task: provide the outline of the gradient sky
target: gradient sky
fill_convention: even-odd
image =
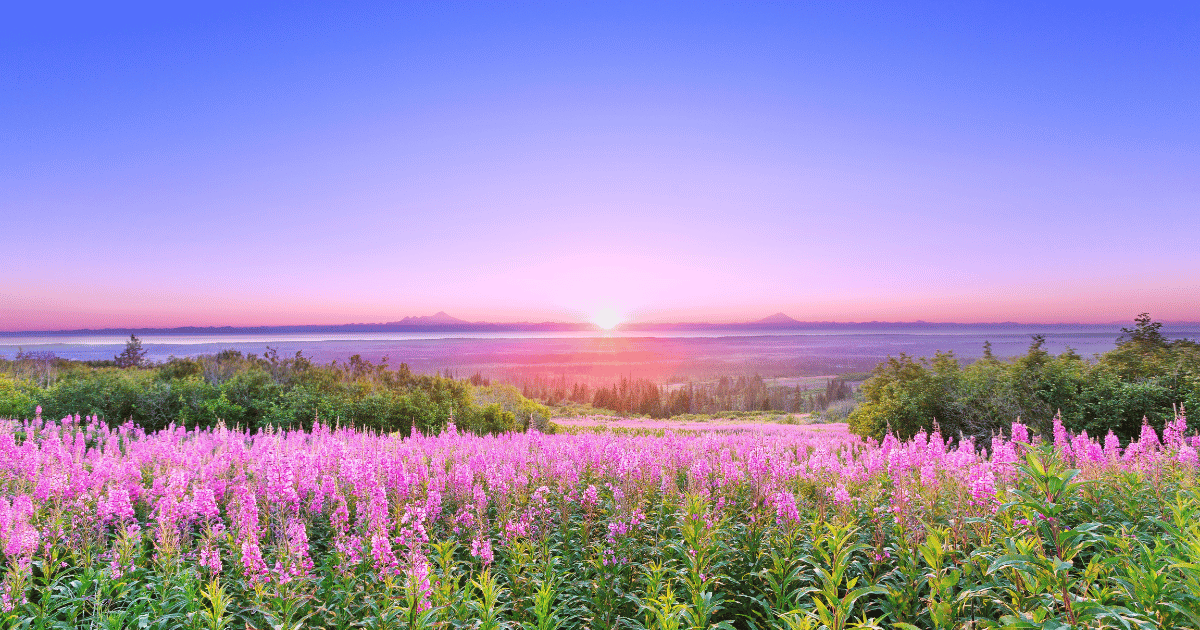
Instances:
[[[503,3],[155,3],[11,5],[0,22],[0,229],[7,250],[0,277],[0,329],[379,322],[443,310],[470,320],[584,319],[606,307],[638,320],[739,320],[782,311],[801,320],[1128,321],[1143,310],[1164,321],[1200,319],[1200,4],[985,3]]]

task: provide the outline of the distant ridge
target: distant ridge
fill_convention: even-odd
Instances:
[[[800,324],[801,322],[781,312],[778,312],[774,314],[751,323],[758,324]]]
[[[405,317],[394,322],[315,325],[252,326],[190,326],[163,328],[148,327],[27,331],[0,331],[0,337],[25,336],[119,334],[232,334],[299,333],[390,332],[602,332],[601,328],[593,323],[571,322],[471,322],[439,311],[433,315]],[[1121,322],[1092,324],[1070,323],[1028,323],[1014,322],[968,323],[914,321],[910,322],[863,322],[801,321],[779,312],[757,320],[729,323],[695,322],[671,323],[625,323],[617,326],[615,330],[632,332],[683,331],[874,330],[988,329],[992,330],[1039,329],[1050,331],[1075,330],[1113,330],[1130,324]],[[1168,331],[1184,331],[1191,335],[1200,330],[1200,322],[1163,322]]]
[[[443,311],[440,311],[435,314],[430,316],[411,317],[406,317],[397,322],[390,322],[384,325],[403,325],[419,326],[456,325],[472,324],[472,322],[454,317]]]
[[[452,316],[442,310],[433,315],[421,316],[409,316],[397,321],[382,323],[320,324],[312,325],[250,326],[212,326],[146,327],[26,331],[0,331],[0,336],[94,335],[99,334],[251,334],[274,333],[335,333],[358,332],[555,332],[598,331],[602,329],[591,323],[567,322],[472,322]]]

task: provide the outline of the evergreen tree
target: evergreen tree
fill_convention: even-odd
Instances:
[[[136,336],[131,334],[130,338],[121,354],[114,357],[116,365],[121,368],[136,367],[141,367],[145,362],[146,352],[143,348],[141,342]]]

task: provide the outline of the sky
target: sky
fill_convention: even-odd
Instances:
[[[1168,322],[1200,319],[1200,3],[711,3],[689,2],[187,3],[25,3],[7,8],[0,24],[0,229],[7,249],[0,277],[0,330],[384,322],[442,311],[473,321],[585,321],[599,316],[637,321],[741,321],[779,312],[812,321],[1129,322],[1141,311]]]

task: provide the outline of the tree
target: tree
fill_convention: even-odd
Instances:
[[[902,439],[909,439],[919,431],[928,428],[934,419],[942,423],[948,434],[957,433],[957,418],[947,424],[952,394],[961,375],[960,367],[952,353],[938,353],[932,362],[924,358],[919,362],[902,352],[898,357],[891,357],[878,365],[861,389],[865,401],[850,414],[847,420],[851,431],[857,434],[882,439],[889,429]]]
[[[1200,344],[1186,339],[1168,339],[1160,330],[1162,326],[1144,313],[1138,316],[1135,328],[1123,329],[1116,348],[1102,355],[1093,364],[1071,348],[1056,356],[1049,354],[1043,335],[1034,335],[1026,355],[1001,361],[985,347],[984,357],[962,370],[952,355],[945,352],[918,362],[904,355],[880,364],[862,387],[863,402],[847,419],[852,432],[881,439],[889,427],[899,438],[907,438],[920,429],[929,430],[936,418],[946,436],[961,433],[981,438],[1007,428],[1018,417],[1037,432],[1048,434],[1054,414],[1059,413],[1068,430],[1100,436],[1111,430],[1124,441],[1138,436],[1144,418],[1157,429],[1175,415],[1178,403],[1190,409],[1200,408]]]
[[[126,344],[125,348],[121,354],[114,357],[116,365],[121,368],[136,367],[141,367],[145,362],[146,352],[143,348],[141,342],[136,336],[131,334],[130,339]]]
[[[1123,334],[1117,339],[1117,348],[1103,356],[1103,363],[1115,369],[1123,379],[1147,379],[1167,371],[1173,344],[1161,333],[1161,322],[1153,322],[1148,313],[1141,313],[1135,320],[1136,326],[1132,328],[1121,328]]]
[[[1141,313],[1135,320],[1136,325],[1134,329],[1126,328],[1121,328],[1122,334],[1117,340],[1117,345],[1122,346],[1128,344],[1133,344],[1143,350],[1165,347],[1169,344],[1167,339],[1161,332],[1162,323],[1152,321],[1149,313]]]
[[[982,360],[989,363],[999,363],[993,352],[993,348],[990,340],[986,340],[983,345],[983,355]]]

